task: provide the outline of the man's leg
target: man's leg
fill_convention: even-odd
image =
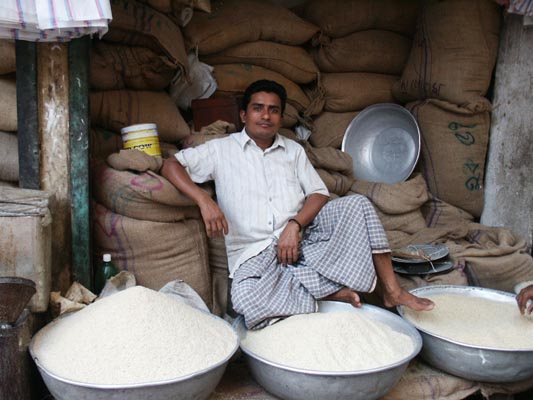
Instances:
[[[378,283],[383,293],[383,297],[384,305],[389,308],[399,305],[404,305],[414,310],[430,310],[434,307],[434,303],[429,299],[417,297],[400,287],[392,268],[391,253],[387,252],[388,253],[374,253],[372,257],[374,262],[376,273],[378,277]]]

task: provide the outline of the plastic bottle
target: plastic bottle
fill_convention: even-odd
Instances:
[[[100,293],[105,285],[107,280],[118,273],[118,271],[114,265],[111,260],[111,255],[107,253],[103,255],[103,261],[101,265],[97,270],[95,276],[95,289],[96,293]]]

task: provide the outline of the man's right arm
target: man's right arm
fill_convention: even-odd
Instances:
[[[207,235],[210,237],[221,237],[228,232],[228,224],[222,211],[216,203],[207,192],[194,183],[183,166],[174,158],[167,158],[164,162],[160,172],[162,176],[172,183],[179,190],[194,200],[199,207],[202,215],[203,220],[206,226]]]

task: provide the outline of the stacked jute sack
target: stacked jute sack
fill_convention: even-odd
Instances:
[[[422,175],[416,173],[410,180],[394,184],[373,183],[358,181],[353,184],[349,194],[355,193],[367,196],[374,205],[386,231],[392,249],[414,244],[429,243],[441,243],[449,248],[454,267],[450,272],[443,274],[434,274],[423,276],[405,275],[396,275],[401,285],[406,289],[431,285],[471,285],[512,292],[516,284],[533,279],[533,258],[528,254],[527,245],[524,239],[503,228],[486,226],[473,222],[474,217],[465,211],[432,196]],[[450,400],[464,399],[469,395],[480,390],[486,397],[495,393],[519,393],[533,387],[533,380],[509,384],[488,384],[470,381],[450,375],[427,365],[418,359],[410,364],[406,372],[395,387],[384,399],[389,400],[424,400],[436,398]],[[372,295],[364,297],[366,301],[381,305],[379,299]]]
[[[16,69],[15,54],[15,44],[13,40],[8,40],[4,39],[0,41],[0,185],[9,186],[18,186],[19,174],[17,124],[16,87],[15,73]]]
[[[371,1],[367,0],[344,1],[340,0],[330,1],[310,0],[303,11],[304,18],[320,27],[320,33],[314,37],[310,51],[320,71],[320,79],[316,87],[309,89],[322,112],[314,117],[312,133],[309,139],[310,143],[317,147],[331,146],[340,149],[345,131],[352,119],[365,107],[378,103],[395,102],[391,90],[401,74],[408,57],[419,11],[419,0],[406,0],[402,1],[388,0]]]
[[[285,127],[292,127],[302,113],[312,113],[310,100],[300,86],[315,81],[318,75],[318,69],[312,58],[302,46],[309,41],[318,30],[316,26],[302,19],[290,10],[281,6],[258,0],[225,0],[212,3],[212,9],[210,14],[198,12],[184,28],[184,33],[188,50],[198,53],[200,61],[212,66],[218,88],[212,97],[224,97],[241,94],[249,84],[258,79],[271,79],[284,85],[288,95]]]
[[[412,48],[407,63],[400,80],[394,84],[393,93],[396,99],[405,104],[418,121],[422,135],[421,161],[420,166],[432,195],[479,217],[483,208],[483,188],[485,164],[489,137],[491,104],[486,97],[490,84],[498,49],[501,13],[500,7],[493,0],[452,0],[440,1],[430,0],[423,3]]]
[[[90,77],[91,141],[91,156],[101,159],[123,147],[119,131],[126,126],[144,123],[156,123],[162,148],[167,148],[166,144],[174,144],[189,134],[190,129],[172,98],[165,90],[179,70],[186,76],[188,72],[188,61],[181,28],[178,24],[177,19],[184,7],[194,2],[183,0],[163,1],[147,0],[143,2],[132,0],[115,0],[111,2],[113,19],[108,32],[101,40],[94,40],[91,53]],[[192,4],[208,10],[209,2],[199,1]]]

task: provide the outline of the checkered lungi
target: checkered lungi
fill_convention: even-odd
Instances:
[[[334,293],[344,287],[360,292],[372,292],[375,286],[376,276],[371,254],[390,251],[385,232],[371,203],[366,197],[359,195],[351,195],[331,201],[325,205],[310,225],[305,229],[301,242],[299,259],[295,264],[286,266],[277,263],[277,241],[273,243],[259,254],[243,263],[234,274],[231,292],[232,303],[235,311],[243,315],[248,329],[258,329],[267,325],[271,319],[297,314],[317,312],[317,300]]]

